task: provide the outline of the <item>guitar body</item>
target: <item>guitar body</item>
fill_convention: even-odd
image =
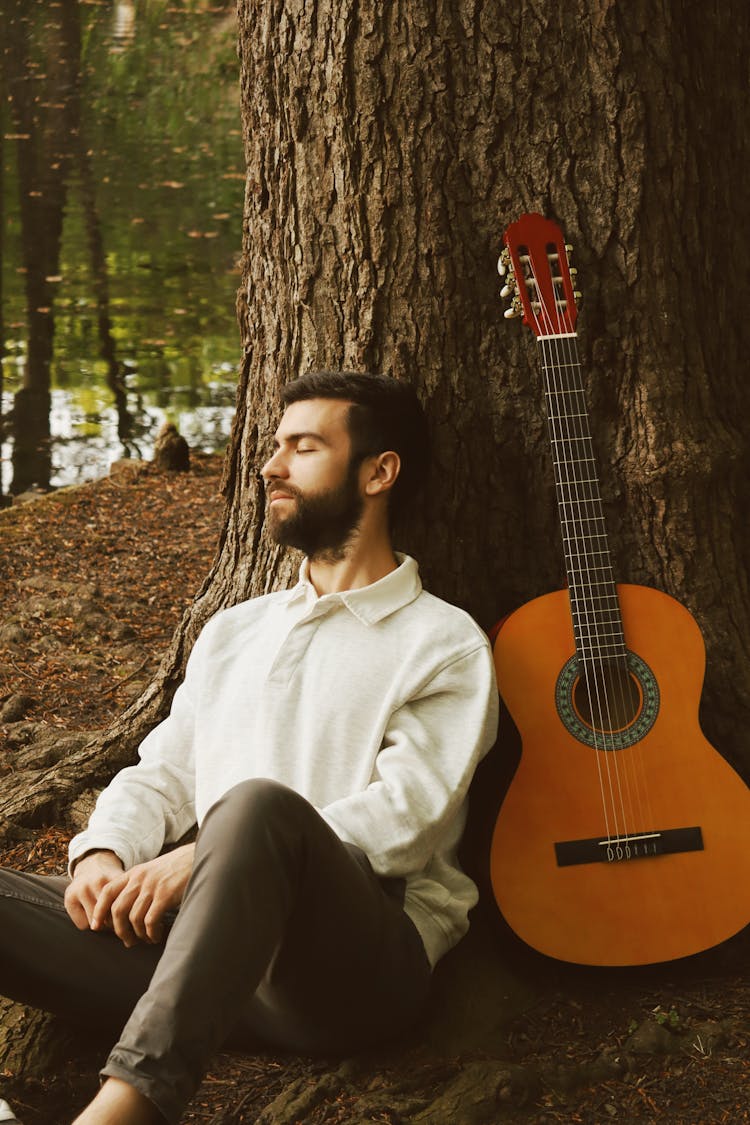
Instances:
[[[705,950],[732,936],[750,922],[750,789],[706,740],[697,721],[704,666],[704,645],[694,618],[677,601],[651,588],[617,585],[627,649],[639,703],[605,748],[597,748],[596,725],[577,714],[575,698],[576,651],[568,590],[543,596],[522,607],[506,619],[493,645],[499,689],[523,741],[520,761],[498,816],[491,845],[490,874],[497,905],[508,924],[526,944],[555,959],[590,965],[639,965],[676,959]],[[649,849],[650,837],[673,833],[675,850],[657,855]],[[589,853],[561,862],[555,845],[583,842]],[[682,849],[680,833],[689,829],[689,842]]]

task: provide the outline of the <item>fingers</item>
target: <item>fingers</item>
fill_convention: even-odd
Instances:
[[[122,863],[114,853],[108,850],[101,850],[88,853],[76,861],[73,878],[65,892],[64,901],[65,907],[74,924],[80,929],[93,928],[95,909],[103,888],[114,878],[118,878],[122,873]]]
[[[131,907],[129,913],[129,922],[135,935],[141,942],[158,943],[161,939],[163,928],[159,922],[164,913],[165,907],[159,904],[158,888],[155,894],[143,888]]]
[[[79,879],[74,881],[67,887],[64,898],[64,904],[69,915],[78,929],[95,928],[95,915],[97,903],[101,894],[101,880],[94,882]]]
[[[137,866],[119,878],[111,881],[100,893],[93,915],[92,929],[101,929],[109,925],[126,947],[131,948],[139,942],[155,943],[161,941],[164,929],[162,920],[168,906],[164,893],[164,889],[148,864]]]
[[[135,866],[125,873],[119,864],[114,872],[110,868],[104,875],[98,868],[92,874],[74,878],[66,893],[64,905],[78,929],[90,928],[95,931],[111,929],[128,949],[139,942],[161,943],[164,936],[164,916],[168,910],[179,905],[192,868],[193,846],[187,845],[168,854]]]
[[[115,918],[113,912],[113,906],[118,900],[129,883],[129,874],[122,873],[105,884],[98,893],[94,907],[91,914],[91,928],[96,931],[111,927],[118,932]],[[117,916],[121,918],[122,903]]]
[[[64,903],[66,911],[78,929],[83,930],[90,928],[91,919],[96,900],[92,894],[86,893],[74,883],[71,883],[66,890],[64,898]]]

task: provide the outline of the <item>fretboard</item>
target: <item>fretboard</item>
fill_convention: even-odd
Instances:
[[[579,360],[576,334],[538,337],[546,398],[548,422],[576,649],[583,663],[622,662],[627,657],[619,603],[612,566]]]

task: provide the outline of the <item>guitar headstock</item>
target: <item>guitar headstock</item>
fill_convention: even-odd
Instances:
[[[580,296],[574,289],[575,270],[569,266],[568,255],[572,247],[566,245],[560,226],[538,213],[527,213],[506,229],[503,239],[505,246],[498,262],[498,271],[506,282],[501,295],[512,302],[504,314],[507,319],[523,315],[523,323],[529,326],[537,337],[548,337],[574,333],[577,314],[575,299]]]

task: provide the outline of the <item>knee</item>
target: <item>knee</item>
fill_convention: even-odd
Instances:
[[[204,820],[201,832],[219,825],[223,835],[236,834],[236,839],[240,839],[251,833],[272,831],[276,825],[287,833],[296,825],[317,814],[313,807],[295,791],[280,783],[268,778],[254,778],[240,782],[231,788],[211,806]]]
[[[226,878],[235,880],[246,874],[248,865],[260,865],[268,870],[293,872],[299,870],[307,851],[307,842],[315,824],[324,824],[314,807],[292,789],[269,779],[252,779],[241,782],[226,792],[208,811],[200,829],[196,845],[196,863],[208,863],[212,870],[221,870]]]

